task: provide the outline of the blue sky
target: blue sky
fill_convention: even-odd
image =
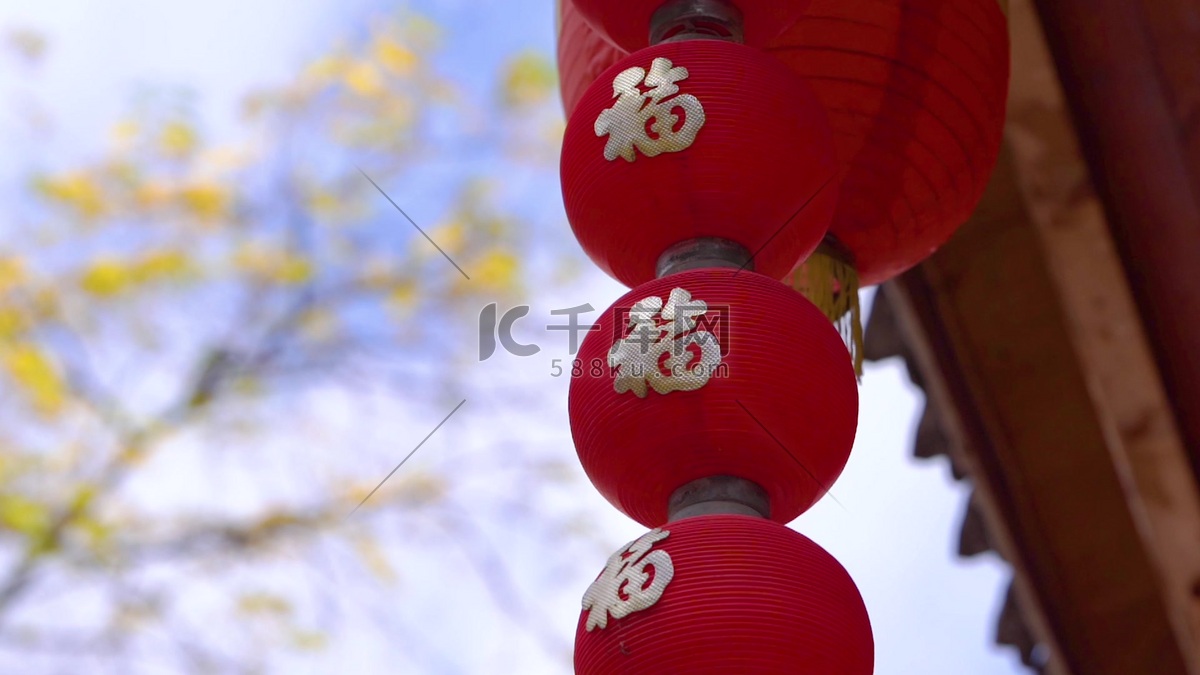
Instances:
[[[238,135],[238,101],[251,88],[286,82],[304,60],[320,52],[380,4],[363,0],[324,2],[212,0],[201,4],[125,0],[98,3],[78,0],[50,3],[0,2],[0,27],[27,26],[46,33],[51,41],[51,54],[32,85],[0,74],[0,90],[7,94],[32,86],[59,123],[50,151],[31,157],[33,146],[7,122],[0,121],[0,140],[12,151],[0,163],[0,177],[7,181],[31,168],[67,165],[99,152],[132,95],[145,85],[185,85],[194,92],[205,130],[216,139]],[[1013,651],[994,648],[991,638],[1009,571],[991,554],[964,562],[953,555],[966,498],[965,486],[953,483],[944,459],[918,463],[909,457],[920,402],[900,363],[869,365],[863,383],[858,442],[847,469],[826,500],[792,524],[838,557],[859,585],[874,623],[878,675],[975,673],[985,675],[1020,672]],[[430,644],[435,657],[397,662],[388,644],[366,644],[345,633],[332,648],[332,660],[294,665],[303,672],[328,672],[329,663],[353,663],[361,673],[418,672],[559,673],[563,665],[548,659],[528,637],[512,638],[502,617],[481,617],[464,638],[464,618],[479,592],[437,551],[399,552],[408,582],[395,599],[411,606],[420,633],[406,640]],[[504,439],[519,442],[532,439],[573,460],[566,411],[567,380],[548,377],[552,358],[568,358],[561,334],[540,338],[544,352],[527,360],[504,355],[478,366],[477,381],[508,383],[510,393],[480,391],[454,431],[434,438],[414,468],[431,468],[458,453],[489,453]],[[524,48],[553,54],[554,7],[547,1],[428,0],[407,5],[433,17],[446,32],[439,68],[485,102],[492,93],[499,63]],[[521,173],[485,157],[467,162],[447,161],[440,172],[451,185],[455,171],[481,168],[508,183],[523,215],[566,228],[553,172]],[[534,610],[545,613],[545,624],[570,641],[583,589],[604,563],[604,553],[581,555],[561,591],[539,596],[534,579],[521,580]],[[550,318],[549,309],[590,303],[599,310],[618,297],[624,288],[589,268],[571,285],[529,289],[530,326]],[[600,496],[581,490],[577,500],[596,513],[611,550],[641,534],[641,528],[613,510]],[[423,435],[433,411],[419,411],[407,419],[392,419],[398,448]],[[330,425],[353,424],[360,406],[343,392],[327,392]],[[538,405],[517,411],[503,400],[517,388]],[[486,521],[494,539],[511,536],[503,517]],[[517,570],[537,563],[514,555]],[[398,187],[398,201],[415,195]],[[430,215],[446,205],[428,203]],[[254,491],[250,483],[235,489]]]

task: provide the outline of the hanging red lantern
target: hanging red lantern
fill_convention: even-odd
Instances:
[[[580,675],[634,675],[663,673],[765,675],[800,673],[807,675],[871,675],[874,664],[874,644],[869,618],[859,591],[847,572],[832,556],[808,538],[781,525],[751,516],[713,515],[682,519],[647,534],[615,553],[585,595],[575,643],[575,674]]]
[[[717,238],[736,242],[753,255],[754,269],[776,279],[784,277],[800,259],[813,250],[825,234],[837,199],[837,171],[832,139],[824,112],[801,80],[762,51],[724,41],[700,40],[656,45],[617,62],[594,82],[571,114],[564,140],[561,169],[566,215],[582,247],[599,267],[630,287],[654,278],[659,257],[672,245],[697,238]]]
[[[858,404],[857,383],[844,345],[830,323],[810,302],[781,283],[761,275],[733,269],[707,268],[670,275],[635,288],[603,313],[581,346],[570,386],[569,413],[573,437],[583,467],[598,490],[619,509],[648,528],[665,523],[671,494],[687,483],[710,476],[732,476],[752,482],[766,491],[771,519],[786,523],[807,509],[826,492],[844,468],[855,436]]]
[[[560,4],[557,56],[560,71],[576,73],[576,77],[560,80],[560,87],[566,117],[570,117],[578,101],[595,80],[608,68],[627,55],[624,51],[610,44],[588,25],[573,3]]]
[[[629,0],[622,2],[607,0],[575,0],[574,4],[592,27],[621,49],[632,52],[672,37],[672,30],[685,26],[697,5],[703,10],[697,13],[698,25],[692,27],[707,31],[716,37],[736,37],[746,44],[759,47],[764,46],[795,22],[808,4],[808,0],[737,0],[733,2],[717,0]]]
[[[879,283],[900,273],[924,259],[967,220],[981,196],[999,152],[1006,107],[1009,62],[1006,20],[996,0],[918,0],[883,3],[846,3],[839,0],[814,0],[805,16],[772,44],[772,53],[811,83],[829,113],[839,141],[839,158],[845,169],[843,197],[830,230],[865,285]]]
[[[834,251],[841,251],[840,262],[858,272],[857,282],[867,285],[882,282],[915,265],[943,243],[969,216],[981,196],[999,151],[1006,105],[1009,62],[1006,19],[996,0],[883,0],[868,3],[839,0],[811,0],[802,16],[766,45],[769,54],[806,79],[827,113],[833,128],[842,180],[840,198],[830,229]],[[600,38],[579,25],[573,38],[560,37],[560,71],[569,110],[572,93],[595,78],[595,67],[579,69],[577,51],[586,51],[600,58],[617,56],[594,46]],[[562,0],[565,15],[567,6],[622,5],[584,0]],[[807,185],[798,183],[783,190],[806,195]],[[793,158],[782,167],[802,163]]]

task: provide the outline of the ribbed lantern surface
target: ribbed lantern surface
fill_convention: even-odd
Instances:
[[[720,515],[689,518],[668,524],[617,553],[586,594],[574,644],[576,675],[629,675],[677,673],[695,675],[871,675],[874,662],[874,643],[866,608],[852,579],[834,558],[805,536],[771,521],[746,516]]]
[[[846,248],[863,284],[879,283],[915,265],[943,243],[967,219],[980,198],[998,156],[1005,114],[1009,67],[1007,21],[996,0],[813,0],[800,16],[767,44],[769,55],[806,80],[826,112],[833,128],[841,186],[830,233]],[[595,79],[597,62],[580,69],[576,49],[603,56],[593,45],[602,38],[572,14],[580,0],[564,0],[564,28],[570,25],[578,38],[559,49],[564,102],[569,114],[577,105],[577,92]],[[806,186],[797,184],[791,190],[803,192]],[[790,163],[807,161],[799,156]]]
[[[784,526],[825,495],[844,468],[854,439],[859,407],[855,365],[862,352],[857,289],[892,278],[931,255],[974,211],[998,155],[1004,123],[1009,65],[1006,18],[996,0],[630,0],[561,0],[559,64],[567,116],[561,171],[566,212],[580,245],[602,270],[633,288],[602,314],[578,354],[570,383],[569,416],[578,456],[593,484],[614,506],[652,530],[614,553],[585,594],[576,636],[575,669],[579,675],[675,674],[868,675],[873,671],[874,643],[863,600],[843,567],[812,541]]]
[[[695,479],[722,474],[743,478],[762,486],[770,498],[772,520],[790,522],[822,496],[842,471],[854,440],[858,408],[857,384],[846,348],[828,320],[804,298],[778,281],[750,272],[713,268],[668,275],[635,288],[604,312],[582,344],[577,369],[570,386],[569,413],[574,441],[583,467],[598,490],[620,510],[649,528],[666,522],[668,502],[674,490]]]
[[[806,84],[774,58],[757,49],[721,41],[701,40],[664,44],[644,49],[616,63],[596,79],[571,113],[564,140],[560,166],[567,217],[581,246],[600,268],[630,287],[655,278],[658,258],[675,243],[710,236],[738,243],[754,256],[754,270],[779,280],[816,247],[829,227],[838,194],[838,173],[834,143],[827,116]]]

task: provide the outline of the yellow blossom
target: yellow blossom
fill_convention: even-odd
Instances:
[[[341,204],[337,195],[331,192],[325,191],[316,191],[308,197],[307,201],[310,209],[315,212],[322,213],[329,213],[335,211]]]
[[[409,306],[417,297],[417,286],[414,282],[405,281],[393,285],[388,294],[387,301],[392,304],[401,307]]]
[[[315,271],[312,263],[309,259],[289,253],[285,251],[269,249],[260,245],[248,244],[241,247],[234,255],[234,264],[236,268],[261,278],[282,284],[301,284],[311,279]]]
[[[180,190],[180,197],[185,207],[195,215],[203,219],[210,219],[215,218],[225,213],[229,204],[230,198],[227,190],[221,186],[211,183],[191,185]]]
[[[9,306],[0,306],[0,342],[7,341],[19,336],[28,326],[28,321],[25,315],[18,308]]]
[[[293,610],[291,602],[287,599],[280,596],[268,593],[248,593],[239,598],[238,607],[239,611],[248,614],[264,614],[285,615],[290,614]]]
[[[318,80],[327,80],[336,76],[342,72],[345,66],[345,59],[340,56],[326,56],[316,60],[309,65],[306,73],[308,76]]]
[[[443,250],[451,254],[461,250],[466,242],[466,226],[462,220],[456,219],[433,228],[429,232],[429,238]],[[436,255],[437,251],[426,243],[423,247],[423,253],[427,255]]]
[[[301,284],[311,279],[313,275],[313,267],[311,262],[307,259],[295,256],[287,256],[278,263],[272,270],[271,279],[284,284]]]
[[[486,254],[471,266],[470,272],[472,279],[490,287],[501,289],[510,289],[516,284],[519,268],[517,258],[510,253],[494,249]]]
[[[111,131],[112,137],[118,144],[123,146],[127,145],[136,139],[140,132],[140,125],[135,119],[126,119],[114,125]]]
[[[305,630],[294,630],[291,636],[291,643],[298,649],[308,651],[312,651],[324,649],[328,643],[328,639],[326,635],[317,631]]]
[[[144,256],[136,265],[134,274],[139,280],[148,281],[172,278],[178,279],[186,275],[191,269],[191,262],[186,254],[178,250],[163,250],[152,252]]]
[[[504,95],[506,102],[512,105],[529,105],[538,103],[546,99],[553,91],[557,81],[557,77],[553,66],[539,54],[527,53],[519,56],[510,63],[504,78]]]
[[[52,200],[74,208],[84,217],[93,218],[102,214],[105,210],[105,204],[101,190],[92,177],[82,173],[75,173],[60,177],[44,178],[38,181],[35,186],[43,195]]]
[[[3,355],[3,364],[10,377],[22,388],[39,410],[50,413],[56,412],[61,409],[65,401],[65,386],[58,372],[50,359],[40,347],[31,343],[22,343],[5,349]]]
[[[158,139],[159,145],[164,154],[174,157],[180,157],[188,154],[196,147],[197,139],[194,129],[186,123],[178,121],[173,121],[164,125]]]
[[[373,47],[374,56],[383,66],[393,73],[400,76],[408,76],[414,71],[418,61],[417,55],[405,46],[389,38],[381,37],[375,40]]]
[[[377,68],[369,62],[357,62],[344,73],[344,82],[354,92],[363,96],[373,96],[383,91],[383,81]]]
[[[102,257],[95,261],[85,269],[80,279],[80,286],[86,291],[92,294],[103,297],[112,297],[126,290],[133,281],[133,271],[128,264],[112,258]]]
[[[0,495],[0,526],[27,535],[37,535],[43,532],[50,523],[50,515],[48,509],[43,505],[15,494]]]
[[[22,285],[27,280],[27,274],[24,262],[20,258],[14,257],[0,257],[0,294],[5,294]]]

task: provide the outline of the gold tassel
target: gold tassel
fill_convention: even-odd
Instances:
[[[815,304],[830,320],[839,332],[850,353],[856,374],[861,378],[863,361],[863,333],[859,300],[859,285],[858,276],[850,255],[833,239],[827,237],[816,251],[801,265],[792,272],[792,287]]]

